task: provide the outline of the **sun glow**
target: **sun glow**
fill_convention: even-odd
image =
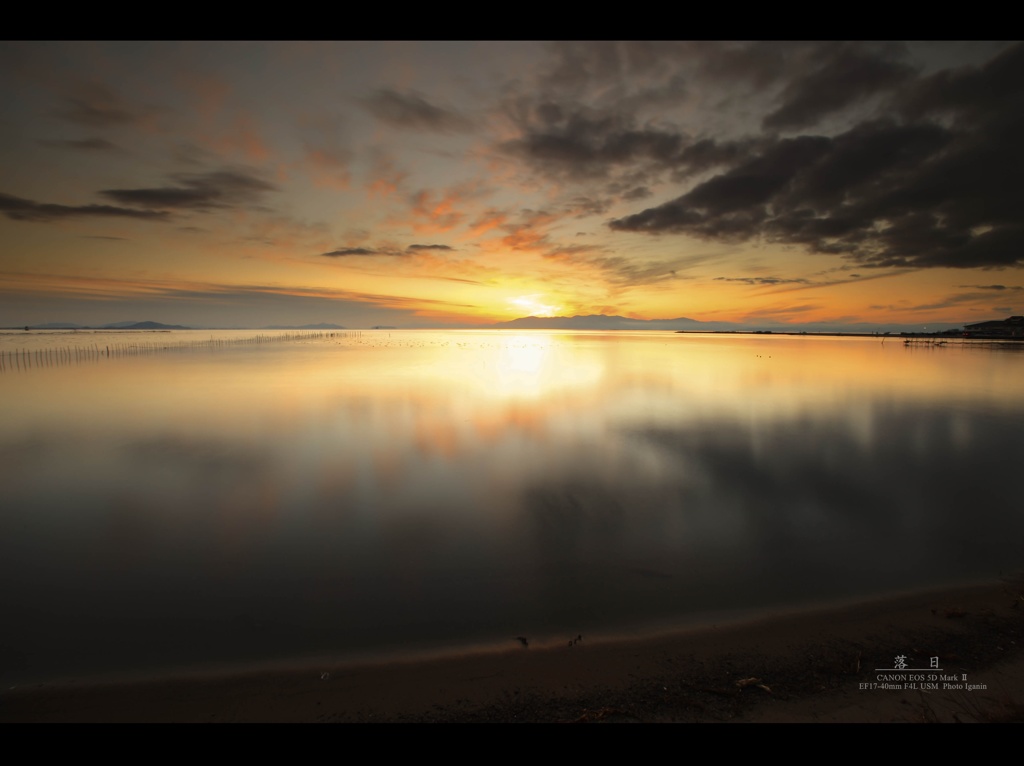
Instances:
[[[545,317],[555,316],[560,307],[556,305],[552,305],[543,303],[538,299],[543,297],[543,294],[532,294],[509,299],[508,302],[514,306],[517,311],[525,312],[525,315]]]

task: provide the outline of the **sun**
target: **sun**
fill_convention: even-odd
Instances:
[[[543,294],[539,294],[526,295],[508,299],[508,303],[512,304],[518,311],[522,311],[531,316],[548,317],[556,315],[560,306],[543,303],[539,299],[544,297]]]

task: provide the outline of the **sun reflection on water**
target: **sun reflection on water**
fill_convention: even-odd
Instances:
[[[695,610],[742,607],[898,587],[980,571],[1016,552],[1024,520],[1010,511],[1017,456],[1024,451],[1024,393],[1019,383],[1024,356],[974,354],[952,348],[925,354],[866,340],[538,332],[405,332],[355,333],[314,343],[171,354],[6,372],[0,376],[4,427],[0,435],[0,577],[19,586],[3,591],[0,608],[33,619],[12,621],[8,640],[40,674],[62,651],[56,637],[78,629],[95,648],[128,631],[139,637],[133,661],[155,663],[255,654],[353,650],[431,640],[448,641],[593,628],[681,618]],[[85,627],[68,617],[84,609],[91,616]]]

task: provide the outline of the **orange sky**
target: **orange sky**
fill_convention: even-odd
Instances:
[[[527,316],[617,315],[646,320],[678,318],[762,326],[962,324],[1024,312],[1016,200],[1020,150],[1000,143],[1014,125],[1012,105],[1024,98],[1021,46],[989,44],[751,43],[79,43],[7,43],[0,59],[0,90],[8,109],[0,127],[4,174],[0,190],[0,326],[65,321],[87,325],[136,319],[218,327],[331,322],[347,326],[487,324]]]

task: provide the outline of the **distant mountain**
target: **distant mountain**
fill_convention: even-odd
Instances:
[[[346,328],[340,325],[329,323],[318,323],[316,324],[309,324],[298,326],[294,326],[276,325],[266,326],[260,329],[287,330],[340,330]]]
[[[144,321],[142,322],[120,322],[103,325],[96,329],[116,329],[137,330],[176,329],[178,330],[193,329],[188,327],[179,325],[170,325],[152,321]]]
[[[53,322],[29,325],[29,329],[40,330],[55,330],[59,329],[80,330],[105,330],[118,329],[136,330],[193,329],[189,327],[178,325],[170,325],[152,321],[125,321],[95,326],[65,322]]]

